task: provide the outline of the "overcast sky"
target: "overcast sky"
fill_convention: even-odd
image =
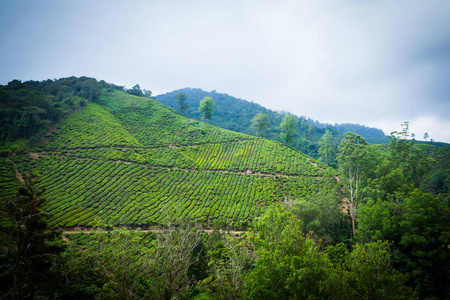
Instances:
[[[6,84],[13,79],[40,80],[74,76],[87,76],[130,88],[137,83],[143,88],[152,90],[155,95],[186,87],[199,88],[209,91],[213,90],[258,103],[270,109],[283,110],[327,123],[356,123],[383,129],[386,133],[401,129],[400,124],[409,120],[411,131],[421,140],[425,132],[436,141],[450,142],[450,0],[398,1],[338,1],[334,0],[288,1],[235,1],[231,0],[201,1],[143,1],[41,0],[37,1],[1,0],[0,5],[0,84]]]

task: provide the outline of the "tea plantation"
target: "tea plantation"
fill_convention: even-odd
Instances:
[[[280,143],[222,129],[182,116],[178,112],[151,99],[133,96],[117,90],[104,90],[98,103],[91,102],[71,114],[41,138],[41,144],[35,149],[29,149],[24,153],[1,159],[2,197],[9,196],[19,184],[15,174],[15,166],[20,173],[31,171],[35,177],[37,186],[45,188],[44,196],[47,200],[43,209],[52,214],[49,224],[55,227],[94,226],[98,221],[109,226],[127,225],[134,226],[148,226],[185,217],[205,225],[219,221],[234,224],[251,221],[262,213],[266,207],[274,203],[313,195],[319,192],[333,189],[337,183],[333,170],[316,162],[305,155]]]

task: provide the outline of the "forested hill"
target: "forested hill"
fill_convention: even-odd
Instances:
[[[271,126],[265,134],[265,137],[272,139],[279,140],[280,124],[284,113],[277,112],[266,108],[256,103],[236,98],[227,94],[219,93],[215,91],[209,92],[194,88],[184,88],[161,95],[156,96],[155,99],[160,102],[175,109],[180,110],[175,97],[178,92],[184,92],[187,96],[187,102],[190,107],[186,110],[185,114],[190,117],[200,120],[201,116],[198,111],[199,103],[204,97],[212,97],[216,104],[216,109],[210,124],[231,130],[253,135],[258,132],[252,125],[251,120],[257,113],[264,112],[269,116]],[[320,139],[328,128],[337,135],[341,135],[349,131],[353,132],[363,137],[369,141],[389,143],[389,142],[382,130],[357,124],[331,124],[323,123],[304,117],[297,117],[298,121],[298,129],[299,135],[305,140],[312,144]],[[295,146],[304,152],[312,152],[311,155],[317,154],[302,145],[301,138]]]
[[[215,91],[207,92],[197,88],[185,88],[164,94],[155,96],[155,100],[163,104],[178,110],[178,105],[175,96],[178,92],[184,92],[187,96],[187,102],[189,106],[185,113],[186,116],[200,120],[202,115],[198,112],[199,102],[205,97],[212,97],[216,105],[216,109],[213,113],[213,117],[210,123],[213,125],[239,132],[250,134],[255,134],[256,130],[251,127],[251,120],[258,112],[264,112],[269,115],[271,123],[278,124],[281,122],[281,117],[276,113],[258,104],[230,96],[222,93],[218,93]]]
[[[375,139],[385,139],[385,143],[386,143],[390,142],[382,130],[377,128],[369,127],[368,127],[364,125],[348,123],[344,123],[342,124],[335,124],[335,126],[338,130],[341,133],[352,132],[357,134],[363,137],[369,142],[371,142],[371,140],[375,141]]]

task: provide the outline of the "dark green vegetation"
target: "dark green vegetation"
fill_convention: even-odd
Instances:
[[[449,298],[450,254],[450,213],[449,208],[450,158],[448,149],[419,145],[407,140],[407,122],[400,133],[394,132],[387,146],[372,146],[355,133],[344,134],[338,146],[331,128],[316,142],[324,164],[278,142],[222,129],[186,117],[152,99],[149,91],[141,92],[139,85],[125,92],[123,88],[86,78],[71,78],[32,84],[43,90],[49,85],[63,91],[61,98],[79,97],[79,103],[56,119],[44,122],[26,138],[9,134],[1,153],[2,246],[0,254],[1,292],[6,298],[163,299],[360,299],[380,299]],[[67,243],[62,249],[54,240],[55,228],[85,226],[99,229],[89,232],[63,235]],[[10,95],[22,94],[28,83],[13,82],[5,88]],[[80,82],[89,82],[98,93],[76,94]],[[12,125],[21,115],[3,106],[3,113],[9,116]],[[220,235],[215,228],[245,231]],[[149,232],[128,230],[121,226],[150,228]],[[269,130],[255,125],[251,129],[266,135]],[[297,131],[290,135],[289,143],[302,134]],[[27,172],[36,179],[32,185]],[[287,135],[289,125],[281,128]],[[36,102],[36,112],[43,108]],[[211,229],[206,234],[200,227]]]
[[[34,187],[30,174],[24,174],[23,185],[18,190],[17,194],[4,203],[6,207],[1,212],[4,222],[0,227],[1,246],[0,259],[0,275],[1,296],[10,299],[32,298],[36,291],[44,291],[52,289],[51,285],[55,275],[51,269],[57,260],[59,252],[63,249],[63,245],[58,238],[59,231],[48,231],[46,221],[49,215],[41,210],[41,204],[45,201],[42,197],[42,190]]]
[[[11,81],[7,86],[0,86],[0,146],[16,141],[22,138],[26,139],[38,136],[37,133],[41,133],[51,125],[57,122],[79,108],[85,106],[87,102],[100,102],[100,98],[103,88],[124,90],[124,88],[110,84],[107,84],[103,81],[98,82],[95,79],[84,77],[79,78],[71,77],[53,81],[49,80],[40,82],[36,81],[32,81],[22,82],[18,80]]]

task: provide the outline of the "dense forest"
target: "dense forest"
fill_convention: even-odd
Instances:
[[[0,152],[1,220],[0,284],[2,298],[11,299],[348,299],[448,299],[450,295],[450,148],[416,144],[414,140],[407,140],[410,130],[406,121],[399,131],[390,133],[388,145],[370,145],[362,135],[351,132],[340,134],[334,126],[321,128],[288,114],[279,114],[242,100],[228,102],[228,95],[191,90],[200,94],[196,105],[187,90],[171,95],[173,102],[185,115],[154,100],[150,93],[137,85],[130,89],[85,77],[23,82],[15,80],[0,88],[1,140]]]

